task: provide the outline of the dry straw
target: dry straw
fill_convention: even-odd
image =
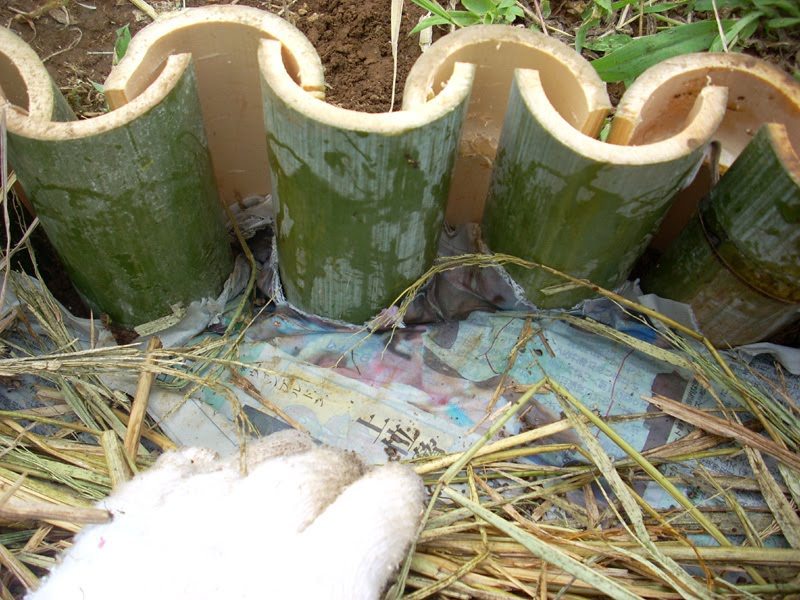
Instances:
[[[629,417],[601,419],[558,382],[547,377],[525,390],[519,400],[496,411],[490,404],[504,392],[504,387],[487,396],[488,431],[466,452],[412,462],[432,491],[417,540],[388,594],[394,597],[425,598],[724,598],[783,597],[800,593],[800,521],[797,513],[800,430],[797,405],[783,397],[779,389],[762,389],[738,379],[723,357],[696,333],[615,294],[546,267],[503,255],[469,255],[443,259],[397,300],[401,317],[417,294],[437,273],[458,268],[493,268],[511,263],[559,274],[571,285],[588,287],[636,315],[673,328],[681,335],[659,328],[672,349],[654,346],[592,321],[564,314],[534,315],[530,318],[559,319],[690,373],[713,394],[723,391],[741,404],[736,411],[722,407],[715,417],[659,397],[649,399],[657,409],[697,429],[683,438],[641,454],[616,433],[614,424]],[[129,347],[81,349],[64,324],[64,316],[46,289],[10,272],[7,285],[25,305],[3,322],[0,376],[6,385],[31,384],[43,408],[0,412],[0,599],[19,598],[33,586],[84,523],[102,521],[107,515],[91,506],[134,473],[151,465],[157,453],[137,442],[140,436],[164,451],[173,445],[143,414],[130,418],[135,402],[109,382],[112,375],[136,382],[144,372],[188,393],[205,386],[231,399],[243,436],[251,431],[233,390],[258,395],[238,378],[220,376],[244,366],[237,359],[237,347],[248,324],[249,290],[224,337],[185,348]],[[495,439],[508,419],[526,409],[542,393],[553,393],[562,402],[563,420],[509,437]],[[746,454],[755,475],[734,478],[701,468],[699,458]],[[689,472],[728,507],[724,511],[694,502],[683,493],[685,481],[675,472]],[[639,492],[645,482],[659,487],[675,501],[671,510],[655,509]],[[738,503],[737,491],[760,492],[768,508],[758,511]],[[596,438],[606,435],[627,457],[612,461]],[[573,449],[585,462],[555,468],[557,455]],[[765,547],[766,536],[780,532],[790,544],[787,548]],[[697,545],[695,534],[706,532],[716,542]],[[766,468],[765,455],[780,466],[779,476]],[[730,534],[743,531],[744,543]]]

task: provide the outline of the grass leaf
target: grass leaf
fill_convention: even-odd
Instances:
[[[725,28],[725,33],[726,43],[729,47],[738,41],[749,38],[758,26],[758,20],[764,15],[759,11],[755,11],[738,20],[729,28]],[[723,46],[721,38],[717,36],[708,49],[712,52],[718,52],[723,50]]]
[[[414,35],[426,29],[430,28],[434,26],[444,25],[448,25],[453,24],[453,21],[449,19],[444,19],[440,17],[436,16],[431,16],[421,20],[409,33],[409,35]]]
[[[589,49],[597,52],[608,53],[612,52],[624,46],[633,40],[633,38],[626,34],[612,34],[586,42],[585,41],[584,46]]]
[[[674,56],[706,50],[718,35],[717,22],[709,20],[677,26],[653,35],[645,36],[635,39],[621,48],[592,62],[595,69],[604,81],[611,82],[634,79],[651,66]],[[732,26],[732,20],[722,20],[723,29]]]
[[[432,0],[411,0],[417,5],[439,18],[443,20],[447,24],[456,24],[448,12],[437,3]]]
[[[461,0],[461,4],[471,13],[482,16],[495,9],[494,3],[489,0]]]
[[[612,11],[612,5],[611,0],[594,0],[594,3],[606,14],[610,14]]]
[[[716,4],[717,10],[730,9],[744,9],[749,8],[753,5],[747,0],[716,0]],[[710,0],[697,0],[695,3],[694,10],[701,12],[714,12],[714,3]]]
[[[600,23],[600,18],[593,18],[586,21],[581,25],[576,33],[575,42],[575,46],[576,52],[581,53],[585,43],[585,40],[588,30]]]
[[[770,19],[766,22],[766,27],[773,29],[794,27],[800,24],[800,17],[782,17],[778,18]]]
[[[115,41],[114,50],[113,64],[118,64],[122,59],[126,53],[132,36],[128,24],[127,24],[122,27],[118,28],[115,33],[116,37]]]

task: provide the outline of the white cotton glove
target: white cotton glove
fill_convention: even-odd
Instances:
[[[28,600],[163,600],[324,598],[359,599],[377,598],[404,556],[414,536],[422,512],[423,488],[420,478],[407,466],[392,464],[369,470],[354,454],[325,447],[315,447],[308,437],[292,431],[279,433],[249,445],[247,459],[249,474],[241,477],[237,459],[220,460],[211,452],[194,448],[164,454],[152,468],[126,484],[99,505],[114,514],[112,523],[85,528],[76,538],[74,545]]]

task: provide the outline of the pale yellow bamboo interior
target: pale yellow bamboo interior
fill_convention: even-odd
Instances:
[[[238,6],[212,6],[178,13],[153,23],[135,36],[123,61],[114,69],[106,82],[106,96],[112,109],[120,107],[142,93],[154,80],[168,56],[178,53],[191,53],[193,60],[203,118],[220,197],[223,202],[233,203],[253,195],[266,195],[271,191],[260,85],[260,77],[257,54],[260,40],[275,39],[282,43],[283,68],[301,88],[318,97],[323,96],[324,82],[320,60],[310,43],[294,26],[276,16],[254,8]]]
[[[437,41],[413,66],[406,83],[403,108],[409,110],[438,94],[451,76],[456,62],[476,64],[476,73],[452,183],[446,215],[447,222],[453,225],[481,221],[496,151],[505,116],[512,79],[516,69],[531,69],[539,72],[547,98],[559,114],[574,128],[590,136],[595,136],[611,106],[603,83],[589,64],[570,48],[536,32],[503,26],[473,26],[455,32]]]
[[[12,59],[0,51],[0,98],[4,98],[14,105],[27,111],[29,106],[29,98],[27,88],[19,69]]]
[[[650,69],[636,81],[620,104],[611,140],[636,145],[649,143],[673,136],[691,108],[700,90],[709,85],[728,88],[728,103],[724,119],[713,138],[720,143],[719,167],[722,174],[731,165],[764,123],[780,123],[784,125],[792,145],[796,149],[800,148],[800,84],[769,63],[743,54],[693,54],[667,60]],[[693,216],[700,201],[711,190],[711,170],[706,163],[689,187],[677,195],[659,230],[651,242],[652,248],[664,252]]]

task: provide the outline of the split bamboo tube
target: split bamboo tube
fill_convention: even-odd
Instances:
[[[800,316],[800,152],[800,145],[794,144],[786,127],[780,124],[767,124],[762,127],[700,206],[699,214],[692,220],[661,259],[655,270],[644,278],[642,284],[644,289],[691,305],[703,333],[717,346],[725,347],[760,341]]]
[[[161,17],[134,36],[122,61],[114,69],[105,83],[106,97],[111,108],[116,109],[131,101],[148,89],[170,55],[191,53],[196,76],[199,100],[220,199],[226,203],[233,203],[252,195],[268,195],[271,190],[269,175],[257,54],[259,42],[264,39],[278,40],[282,45],[280,67],[304,90],[312,96],[321,98],[324,94],[324,80],[320,59],[310,42],[290,23],[273,14],[247,6],[212,6],[190,9]]]
[[[604,85],[589,63],[568,47],[536,32],[500,26],[470,27],[438,40],[413,68],[406,85],[405,101],[420,95],[435,96],[440,85],[448,79],[454,60],[476,63],[477,72],[448,208],[448,219],[457,222],[481,219],[483,197],[487,199],[482,233],[490,249],[546,264],[611,289],[622,283],[668,207],[669,200],[693,174],[725,112],[726,92],[721,87],[707,86],[692,101],[689,110],[678,119],[671,134],[655,142],[633,142],[640,131],[663,117],[656,113],[630,125],[626,145],[605,143],[596,139],[610,106]],[[562,280],[539,271],[508,268],[529,299],[542,308],[568,308],[590,295],[585,288],[564,285]]]
[[[78,291],[96,312],[106,312],[113,321],[132,326],[172,313],[171,307],[218,293],[233,264],[211,170],[202,122],[196,117],[199,107],[189,54],[169,56],[146,90],[124,107],[90,120],[72,121],[69,110],[34,51],[8,29],[0,27],[0,102],[6,114],[10,163]]]
[[[720,143],[719,170],[724,174],[765,123],[784,124],[789,139],[796,149],[800,146],[800,85],[780,69],[764,61],[740,53],[696,53],[672,58],[662,62],[643,73],[627,91],[618,108],[609,140],[615,143],[641,145],[668,138],[676,133],[701,90],[708,85],[725,87],[728,91],[727,112],[713,139]],[[705,164],[692,185],[678,194],[650,245],[660,252],[664,252],[697,211],[700,201],[711,189],[710,165]]]
[[[527,30],[500,25],[487,25],[464,28],[441,38],[416,61],[407,78],[404,93],[404,110],[436,97],[447,83],[457,62],[475,64],[475,78],[458,154],[445,219],[452,225],[481,221],[499,140],[505,118],[511,84],[515,68],[538,70],[547,97],[561,117],[573,128],[591,136],[596,135],[611,107],[604,84],[589,63],[565,45],[546,36]]]
[[[669,206],[669,201],[693,173],[702,158],[706,144],[721,121],[725,108],[726,91],[721,87],[707,87],[702,90],[679,132],[664,140],[639,146],[621,146],[600,142],[572,128],[549,103],[538,73],[534,71],[518,71],[513,84],[508,114],[493,175],[484,224],[484,235],[490,249],[537,261],[611,290],[625,281],[634,262],[644,250],[655,228]],[[570,308],[591,294],[585,287],[565,286],[563,280],[545,272],[511,267],[508,271],[525,290],[528,298],[541,308]]]
[[[406,99],[400,112],[371,114],[347,110],[326,103],[302,88],[284,67],[281,44],[264,40],[259,51],[266,132],[276,212],[278,263],[287,300],[302,310],[338,320],[360,323],[375,315],[425,272],[435,257],[460,132],[473,79],[474,67],[456,63],[446,85],[435,98]]]

